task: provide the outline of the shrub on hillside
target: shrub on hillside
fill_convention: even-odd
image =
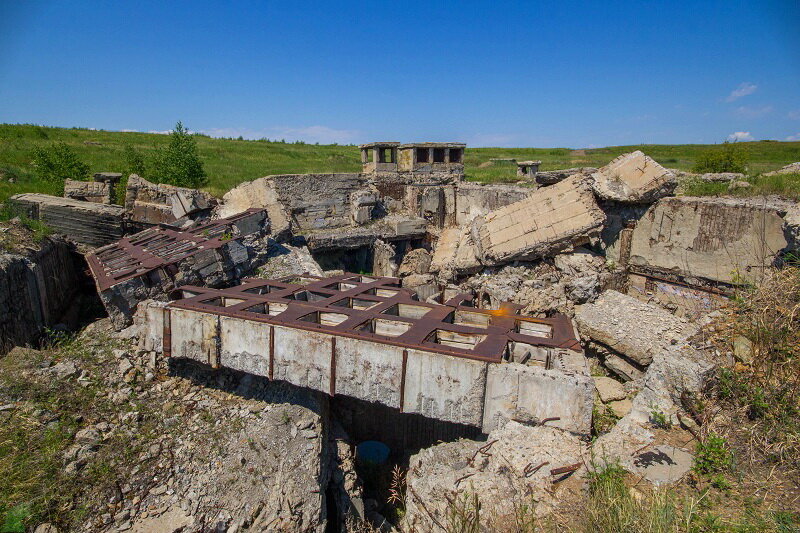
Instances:
[[[170,136],[168,147],[157,150],[148,169],[148,175],[161,182],[184,187],[199,188],[207,184],[208,180],[197,151],[196,141],[179,120]]]
[[[746,166],[749,159],[749,155],[745,147],[739,144],[726,142],[720,146],[700,153],[697,158],[691,171],[698,173],[714,173],[729,172],[742,173],[746,172]]]
[[[125,175],[136,174],[145,178],[146,170],[145,160],[141,153],[134,148],[130,144],[126,144],[124,148],[125,168]]]
[[[53,144],[46,148],[38,147],[33,150],[33,165],[38,176],[47,181],[64,181],[65,179],[82,180],[87,179],[89,172],[89,166],[78,158],[78,157],[69,146],[62,142],[58,142]]]

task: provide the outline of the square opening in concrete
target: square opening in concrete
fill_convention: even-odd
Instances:
[[[267,294],[274,291],[279,290],[283,290],[283,288],[269,285],[265,285],[263,286],[250,288],[242,291],[246,293],[260,295]]]
[[[359,286],[358,285],[351,283],[342,282],[338,282],[333,284],[324,286],[324,288],[340,291],[345,291],[353,289]]]
[[[288,305],[279,303],[262,303],[246,308],[245,311],[273,316],[275,316],[281,313],[287,309]]]
[[[358,310],[366,310],[371,308],[377,305],[382,302],[376,302],[374,301],[356,298],[345,298],[332,303],[331,306],[350,308]]]
[[[410,329],[413,324],[399,321],[374,318],[358,326],[357,330],[383,336],[394,337],[402,335]]]
[[[329,326],[335,326],[343,322],[349,318],[349,316],[345,314],[326,312],[316,311],[303,316],[299,318],[300,321],[309,322]]]
[[[462,149],[452,148],[449,151],[449,161],[452,163],[461,163],[462,159]]]
[[[429,160],[428,156],[429,152],[427,148],[417,148],[416,151],[416,161],[419,163],[425,163],[429,162]]]
[[[247,300],[234,298],[223,296],[200,301],[204,304],[219,307],[229,307],[246,301]]]
[[[454,313],[450,313],[445,319],[445,322],[461,325],[482,328],[488,328],[490,321],[490,316],[486,314],[460,310],[456,310]]]
[[[507,342],[506,352],[503,358],[504,360],[532,366],[538,366],[550,369],[550,351],[546,348],[525,343],[513,341]]]
[[[433,153],[433,162],[438,163],[444,163],[445,161],[445,149],[443,148],[434,148]]]
[[[400,292],[396,290],[380,288],[374,288],[365,292],[365,294],[368,294],[383,297],[392,297],[398,294]]]
[[[552,338],[553,333],[553,329],[551,325],[542,323],[517,320],[516,322],[515,331],[522,334],[537,337],[548,338]]]
[[[330,297],[328,294],[305,290],[301,290],[294,293],[289,296],[290,299],[298,301],[303,301],[314,302],[326,299]]]
[[[430,342],[468,350],[474,349],[476,345],[483,341],[487,335],[461,333],[439,329],[436,329],[426,338],[426,342]]]
[[[426,315],[431,310],[428,307],[418,306],[407,304],[396,304],[391,306],[382,312],[384,314],[398,316],[406,318],[419,319]]]

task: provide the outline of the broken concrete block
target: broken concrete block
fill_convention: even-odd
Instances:
[[[509,363],[501,365],[490,365],[486,383],[486,396],[482,430],[486,433],[502,426],[509,420],[519,420],[537,423],[546,418],[558,417],[560,419],[547,424],[581,435],[588,435],[591,431],[591,423],[595,386],[590,376],[569,373],[516,363]]]
[[[12,209],[20,211],[30,218],[44,222],[57,233],[61,233],[73,241],[91,246],[101,246],[118,240],[124,235],[126,228],[124,207],[102,204],[52,196],[38,193],[26,193],[12,196],[9,200]]]
[[[171,224],[186,216],[196,216],[210,214],[210,210],[216,205],[216,200],[212,195],[198,190],[165,184],[157,184],[146,180],[135,174],[131,174],[128,179],[126,189],[125,207],[128,215],[131,220],[148,224],[157,224],[162,223]]]
[[[397,253],[393,246],[379,239],[373,244],[373,274],[377,276],[394,277],[398,271],[397,258]]]
[[[439,272],[445,278],[450,278],[457,274],[464,274],[477,272],[481,268],[481,264],[477,257],[477,251],[469,227],[445,228],[441,233],[436,245],[430,268],[431,272]]]
[[[612,401],[616,401],[625,399],[627,395],[623,386],[620,382],[611,378],[602,376],[593,377],[596,389],[600,398],[603,403],[608,403]]]
[[[764,176],[772,176],[776,175],[787,174],[800,173],[800,162],[796,162],[787,165],[775,171],[769,172],[764,174]]]
[[[110,183],[106,183],[93,181],[82,181],[66,179],[64,186],[64,197],[78,200],[104,204],[112,204],[112,188]]]
[[[687,321],[669,313],[661,307],[644,302],[613,290],[603,292],[595,302],[577,306],[575,314],[575,321],[581,335],[605,346],[609,349],[630,359],[643,366],[650,364],[654,354],[683,338],[687,329]]]
[[[705,278],[716,282],[735,283],[758,281],[763,275],[764,271],[772,266],[778,253],[787,247],[781,207],[762,199],[742,199],[703,197],[675,197],[662,199],[650,208],[637,224],[633,232],[629,264],[633,272],[643,274],[663,274]]]
[[[408,252],[403,258],[397,272],[397,276],[404,276],[412,274],[427,274],[430,270],[432,258],[431,254],[426,250],[422,248],[418,248]]]
[[[482,525],[486,531],[504,531],[519,513],[519,501],[536,501],[535,512],[537,516],[545,515],[557,506],[561,497],[553,491],[553,480],[559,477],[551,475],[551,470],[584,462],[586,455],[586,445],[574,435],[549,426],[532,427],[512,421],[489,434],[486,441],[477,442],[465,439],[444,443],[422,450],[410,458],[407,482],[409,496],[403,524],[408,531],[444,531],[442,524],[448,524],[455,500],[461,502],[470,495],[479,495],[480,499]],[[477,451],[488,443],[493,443],[484,455]],[[475,455],[475,461],[468,461]]]
[[[267,177],[243,183],[227,192],[224,196],[221,204],[216,211],[216,216],[220,218],[227,218],[241,213],[252,208],[262,208],[267,211],[271,226],[272,235],[277,240],[283,240],[291,236],[291,217],[287,208],[280,201],[275,181]]]
[[[590,187],[582,177],[574,176],[553,186],[539,189],[523,200],[494,211],[473,221],[472,232],[477,248],[477,255],[483,264],[492,265],[520,259],[530,260],[558,253],[586,243],[599,235],[605,216],[595,200]]]
[[[608,164],[592,174],[592,185],[596,194],[602,199],[630,203],[649,203],[672,193],[677,185],[675,175],[639,150],[617,157]]]
[[[646,479],[656,486],[668,485],[678,481],[691,470],[694,463],[693,455],[679,448],[669,445],[660,445],[639,452],[634,457],[632,463],[632,470]]]
[[[616,401],[612,401],[607,405],[612,411],[617,418],[621,418],[628,414],[632,408],[632,404],[631,400],[627,399]]]
[[[638,380],[644,376],[644,371],[631,364],[630,362],[619,356],[607,351],[608,352],[604,352],[603,363],[605,367],[621,379],[627,382],[628,381]]]
[[[424,234],[427,228],[427,223],[425,219],[419,218],[398,217],[386,220],[389,226],[397,237],[406,236],[414,236]]]
[[[483,216],[495,210],[522,200],[531,194],[534,188],[495,184],[484,185],[466,182],[458,184],[455,193],[455,224],[460,226],[468,224],[478,216]]]

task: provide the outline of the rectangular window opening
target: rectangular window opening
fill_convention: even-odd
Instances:
[[[433,153],[433,162],[436,163],[444,163],[445,161],[445,149],[443,148],[434,148]]]
[[[451,148],[449,151],[449,161],[452,163],[461,163],[462,159],[462,149],[456,148]]]
[[[426,148],[417,148],[416,151],[416,159],[418,163],[425,163],[429,162],[428,155],[428,149]]]
[[[379,148],[379,163],[395,163],[394,150],[393,148]]]
[[[327,326],[336,326],[343,322],[350,317],[346,314],[316,311],[299,318],[300,321],[309,322]]]

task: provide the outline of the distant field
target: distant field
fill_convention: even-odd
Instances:
[[[67,143],[90,167],[92,172],[105,171],[127,172],[123,149],[128,144],[145,154],[168,142],[166,135],[125,132],[114,132],[72,128],[55,128],[25,125],[0,125],[0,203],[11,195],[22,192],[42,192],[61,195],[60,184],[47,183],[37,179],[30,164],[32,148],[60,141]],[[298,144],[276,142],[228,140],[197,136],[197,144],[210,180],[207,190],[218,196],[240,183],[271,174],[321,172],[356,172],[360,170],[360,153],[356,146]],[[640,149],[667,167],[689,170],[696,157],[708,145],[637,145],[581,150],[562,148],[467,148],[465,158],[467,180],[483,182],[516,181],[515,166],[511,164],[486,164],[493,158],[537,159],[542,161],[542,170],[581,166],[601,166],[620,154]],[[800,142],[745,142],[750,154],[750,167],[753,174],[773,170],[800,159]]]

